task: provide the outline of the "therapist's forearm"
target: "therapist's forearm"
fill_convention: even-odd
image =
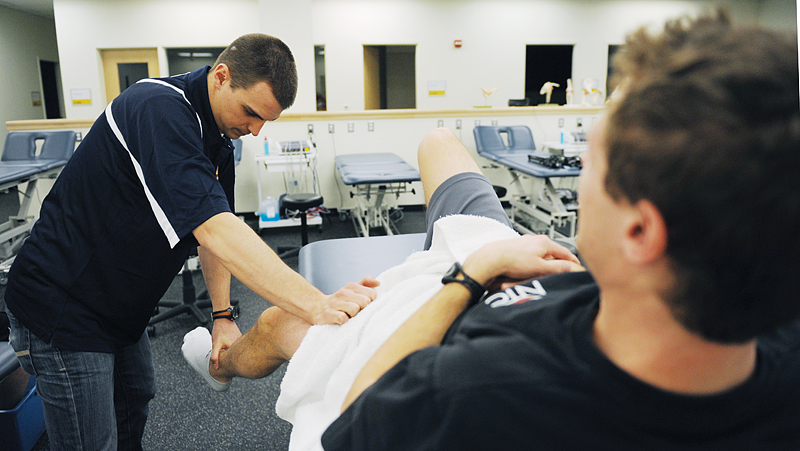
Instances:
[[[217,258],[208,250],[201,246],[198,249],[201,267],[208,293],[212,303],[213,311],[223,310],[230,307],[230,294],[231,274]]]
[[[314,314],[319,309],[324,295],[301,276],[286,265],[252,229],[231,213],[221,213],[209,219],[194,231],[195,236],[203,247],[214,255],[219,262],[235,277],[258,295],[275,305],[313,324]]]

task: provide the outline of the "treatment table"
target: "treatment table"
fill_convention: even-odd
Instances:
[[[580,173],[580,167],[565,166],[555,168],[529,161],[529,154],[545,159],[556,158],[553,154],[537,152],[530,129],[526,126],[476,126],[473,130],[477,151],[479,155],[507,168],[512,176],[512,183],[517,191],[510,202],[511,206],[510,219],[515,228],[522,233],[536,233],[532,229],[532,219],[546,225],[548,237],[557,238],[574,245],[577,216],[577,201],[564,202],[551,181],[552,178],[577,177]],[[534,182],[532,189],[526,190],[521,181],[527,177],[532,177]]]
[[[383,227],[387,235],[391,235],[395,233],[389,217],[389,207],[384,204],[384,197],[388,194],[395,194],[396,198],[402,193],[410,192],[415,193],[415,189],[408,189],[407,184],[420,180],[420,172],[394,153],[367,153],[365,154],[352,154],[336,156],[335,161],[337,171],[342,182],[355,188],[355,193],[351,191],[350,196],[357,198],[358,204],[351,212],[357,232],[362,236],[369,236],[371,228]],[[370,204],[370,200],[374,195],[374,203]]]
[[[8,133],[0,163],[0,191],[5,192],[12,196],[17,196],[19,185],[27,184],[21,200],[14,199],[14,206],[18,203],[19,207],[16,213],[9,216],[5,222],[0,223],[0,276],[0,283],[4,283],[9,268],[12,261],[34,224],[33,217],[28,215],[31,200],[36,188],[38,179],[47,178],[55,179],[75,151],[76,133],[70,130],[54,130],[52,131],[13,131]]]
[[[423,250],[426,233],[415,233],[384,236],[349,238],[315,241],[301,248],[298,258],[298,272],[307,280],[325,294],[332,294],[349,282],[357,282],[369,275],[376,277],[384,271],[401,263],[412,253]]]

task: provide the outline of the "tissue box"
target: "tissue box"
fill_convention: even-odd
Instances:
[[[26,395],[14,409],[8,410],[0,410],[0,446],[0,450],[5,451],[17,450],[30,451],[45,431],[42,403],[36,391],[35,385],[35,378],[31,377],[28,384]]]

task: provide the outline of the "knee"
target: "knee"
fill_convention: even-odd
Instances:
[[[422,159],[433,153],[446,147],[445,144],[454,141],[458,141],[457,137],[447,128],[437,128],[428,133],[422,140],[418,149],[418,158]]]
[[[259,337],[269,337],[274,331],[280,319],[281,312],[283,312],[279,307],[270,307],[262,312],[252,329]]]

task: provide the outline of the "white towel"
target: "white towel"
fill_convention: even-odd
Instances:
[[[342,326],[312,326],[290,362],[281,385],[281,392],[275,408],[279,416],[293,424],[289,451],[322,450],[320,441],[322,433],[338,416],[345,397],[363,366],[390,335],[441,288],[441,277],[455,261],[461,262],[473,252],[487,243],[519,236],[515,231],[495,220],[479,216],[453,215],[438,220],[435,224],[431,250],[413,253],[404,263],[387,270],[376,278],[382,283],[377,289],[377,299]]]

